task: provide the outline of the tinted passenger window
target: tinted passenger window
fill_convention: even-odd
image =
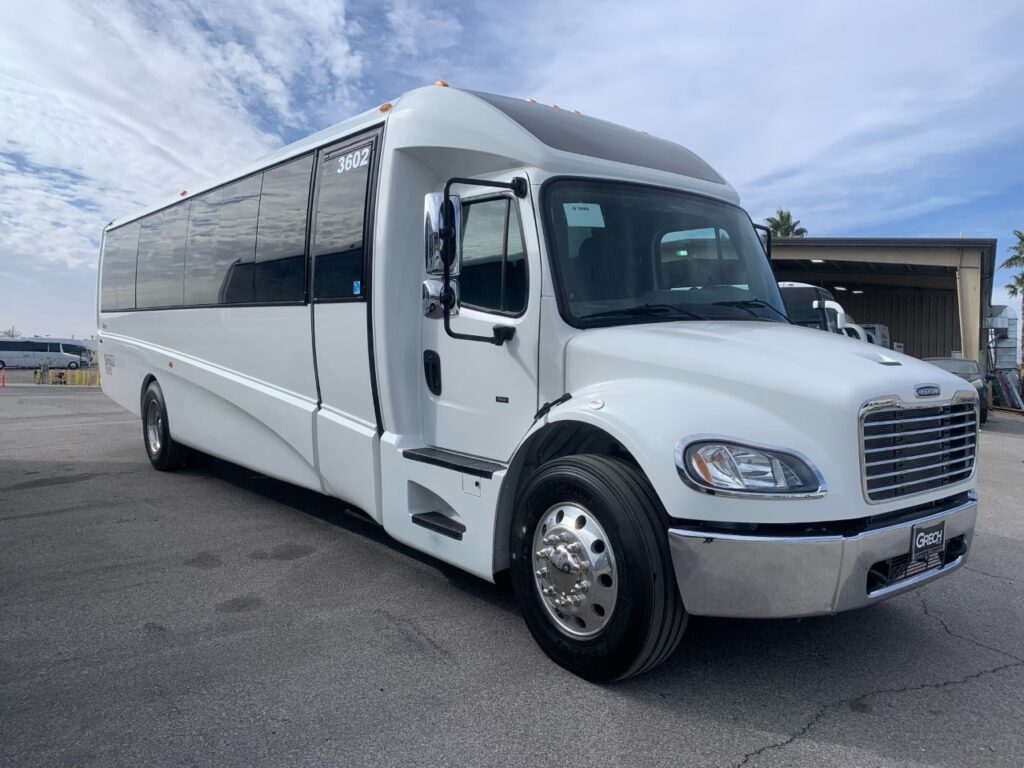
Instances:
[[[309,155],[264,173],[260,200],[255,265],[255,302],[302,302],[305,298],[306,272],[305,246],[306,224],[313,156]]]
[[[512,314],[520,314],[526,306],[527,284],[526,260],[517,208],[507,197],[467,204],[463,210],[463,258],[459,286],[462,303],[477,308]]]
[[[314,269],[314,294],[317,300],[362,297],[364,253],[363,232],[372,144],[366,144],[324,153],[318,179],[318,193],[314,243],[315,262]]]
[[[183,303],[185,251],[188,225],[189,203],[183,203],[152,215],[142,220],[139,240],[136,295],[137,307],[142,308],[179,306]]]
[[[102,259],[101,311],[114,311],[135,308],[135,300],[136,260],[139,236],[139,222],[134,222],[106,233]]]
[[[184,299],[186,305],[205,305],[251,303],[254,299],[254,271],[257,221],[262,174],[258,174],[202,195],[192,201],[188,232]]]

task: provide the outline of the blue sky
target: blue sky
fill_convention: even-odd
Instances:
[[[25,333],[90,335],[94,330],[95,274],[100,232],[107,221],[249,162],[274,148],[433,80],[559,104],[671,139],[697,152],[733,183],[756,221],[783,205],[816,236],[935,236],[996,237],[1003,260],[1014,228],[1024,229],[1024,6],[1018,0],[826,3],[652,2],[466,3],[267,0],[150,2],[37,0],[0,4],[0,328],[14,324]],[[998,273],[994,302],[1003,304],[1007,272]]]

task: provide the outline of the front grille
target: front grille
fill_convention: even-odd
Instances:
[[[868,411],[862,417],[862,452],[865,492],[869,500],[875,502],[890,500],[925,492],[963,481],[973,475],[977,437],[977,415],[973,401],[938,406],[903,408],[885,407]]]

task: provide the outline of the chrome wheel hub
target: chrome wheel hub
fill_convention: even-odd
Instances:
[[[150,454],[156,456],[159,452],[161,447],[162,423],[162,413],[159,404],[156,400],[150,400],[147,406],[146,413],[145,429],[147,442]]]
[[[594,636],[604,629],[611,617],[617,599],[618,581],[614,554],[603,527],[589,510],[577,504],[566,503],[553,506],[545,512],[538,524],[533,541],[533,562],[535,581],[540,598],[548,614],[560,631],[574,638]]]

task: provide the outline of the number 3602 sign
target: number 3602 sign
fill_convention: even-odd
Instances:
[[[337,162],[336,173],[341,174],[368,165],[370,153],[370,147],[364,147],[347,153],[337,158]]]

